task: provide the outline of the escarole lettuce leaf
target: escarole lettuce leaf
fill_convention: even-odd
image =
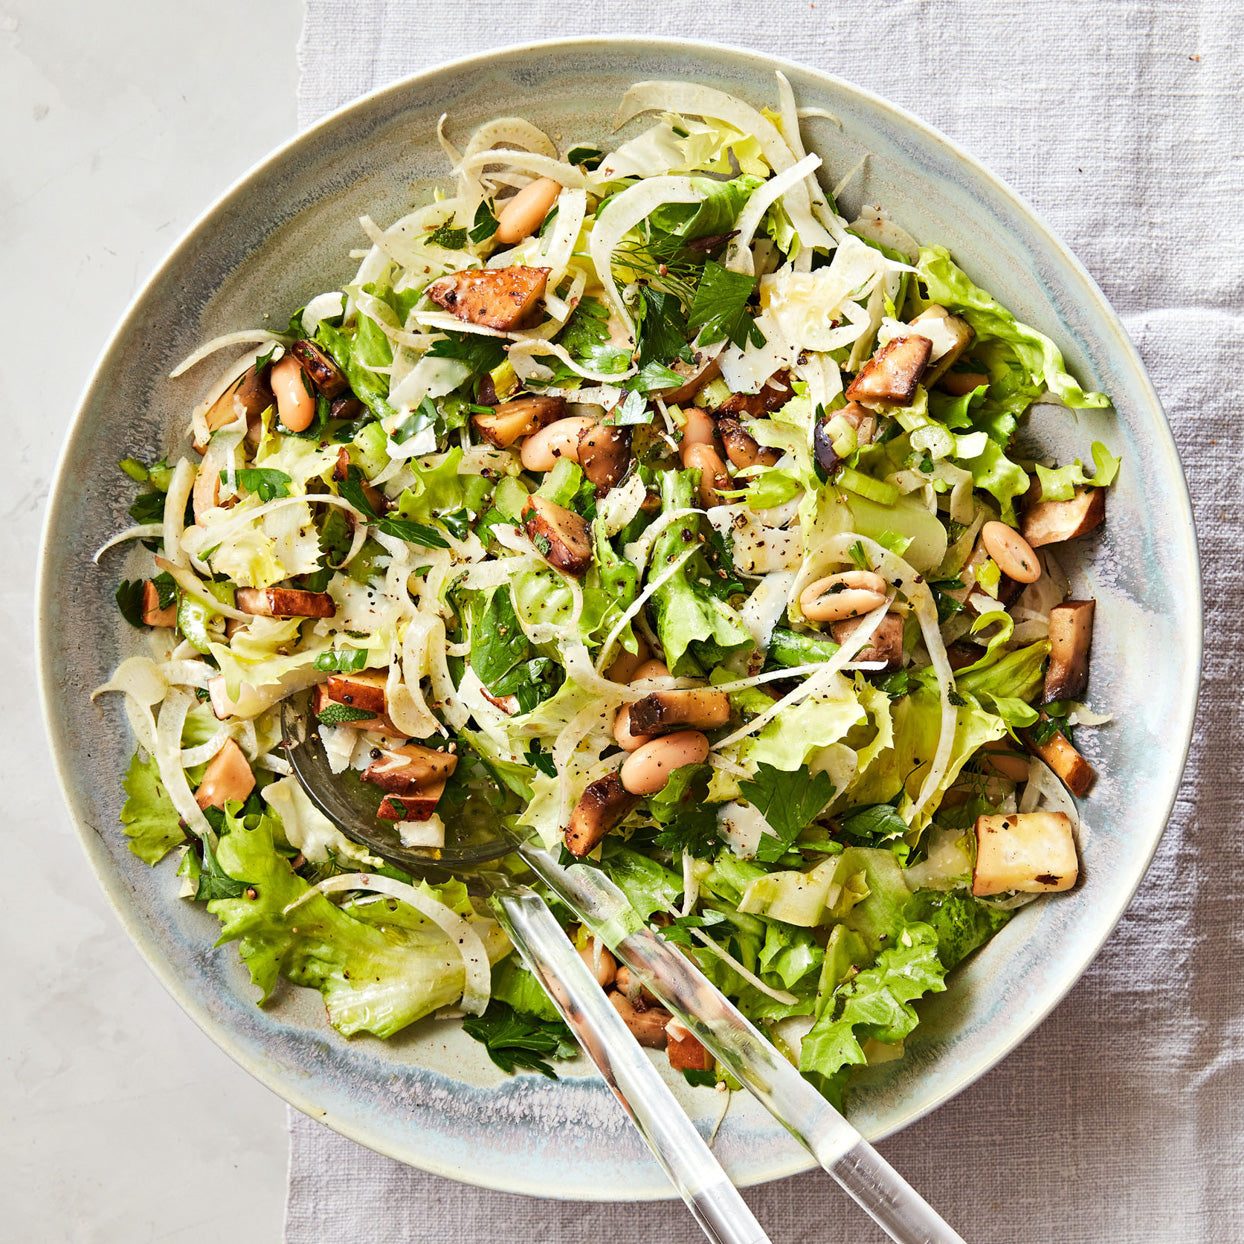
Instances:
[[[927,993],[945,991],[945,970],[938,957],[938,937],[932,926],[914,921],[899,929],[893,944],[879,954],[872,966],[860,971],[835,989],[819,1019],[802,1041],[799,1068],[835,1105],[841,1105],[843,1087],[850,1067],[868,1062],[864,1044],[870,1039],[887,1045],[901,1042],[913,1031],[919,1019],[911,1003]]]
[[[1027,394],[1024,406],[1047,390],[1071,408],[1103,407],[1110,405],[1106,394],[1085,391],[1067,371],[1061,352],[1047,336],[1015,319],[1014,315],[978,286],[954,263],[945,247],[921,248],[916,272],[927,291],[928,302],[940,304],[967,320],[977,334],[969,353],[990,365],[991,390],[995,385],[1018,400]]]
[[[667,203],[655,210],[648,218],[650,225],[672,235],[689,240],[729,233],[752,192],[762,183],[759,177],[741,176],[728,181],[699,177],[690,178],[691,185],[705,197],[697,203]]]
[[[410,907],[394,900],[350,902],[338,906],[319,894],[286,911],[311,888],[276,848],[281,820],[272,813],[241,818],[227,810],[215,862],[221,871],[243,887],[237,897],[215,898],[207,906],[222,922],[221,944],[236,941],[253,980],[267,1000],[280,977],[321,992],[331,1024],[345,1036],[366,1031],[380,1037],[390,1036],[433,1010],[457,1001],[463,991],[464,969],[461,955],[445,933]],[[495,922],[475,917],[463,884],[452,882],[428,892],[476,924],[492,963],[502,958],[511,947]]]
[[[120,818],[132,852],[149,865],[154,866],[171,850],[187,841],[177,812],[160,780],[157,762],[152,756],[143,761],[136,751],[123,784],[127,799],[121,811]]]
[[[698,551],[652,595],[653,612],[669,669],[676,676],[695,675],[723,664],[733,654],[754,648],[753,638],[736,611],[709,591],[711,571],[702,553]],[[658,537],[652,551],[650,575],[658,575],[697,542],[699,517],[692,515],[670,524]],[[697,471],[667,471],[661,477],[663,514],[691,506]]]

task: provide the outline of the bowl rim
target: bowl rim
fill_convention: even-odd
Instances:
[[[67,496],[66,477],[70,448],[86,420],[88,404],[149,293],[199,233],[235,197],[296,148],[309,147],[347,115],[408,91],[413,84],[444,74],[456,75],[499,62],[514,62],[534,52],[685,51],[687,42],[671,37],[616,33],[529,41],[490,48],[421,69],[348,100],[268,152],[234,180],[191,220],[132,296],[98,354],[69,421],[50,482],[37,559],[34,604],[38,684],[41,705],[58,784],[83,850],[111,908],[152,972],[189,1018],[238,1065],[300,1112],[377,1153],[462,1183],[464,1172],[422,1152],[419,1159],[364,1127],[336,1117],[324,1118],[313,1093],[282,1071],[255,1057],[188,989],[150,935],[120,878],[109,874],[98,830],[76,809],[67,772],[75,760],[68,742],[56,728],[53,656],[47,623],[54,586],[50,571],[51,541]],[[1106,340],[1126,359],[1145,396],[1160,415],[1160,449],[1181,485],[1174,532],[1184,539],[1196,590],[1182,628],[1191,645],[1182,696],[1188,702],[1187,723],[1178,758],[1178,779],[1154,823],[1159,826],[1137,861],[1134,879],[1102,934],[1083,944],[1076,968],[1041,1007],[1035,1008],[988,1057],[966,1068],[931,1099],[911,1109],[874,1141],[900,1131],[941,1106],[996,1067],[1034,1032],[1076,985],[1114,931],[1145,878],[1173,811],[1193,740],[1200,689],[1204,625],[1202,579],[1195,523],[1188,484],[1165,410],[1138,351],[1099,285],[1058,233],[1028,201],[966,149],[926,121],[866,87],[797,60],[732,44],[696,39],[694,48],[736,62],[747,61],[767,72],[789,72],[816,78],[832,89],[852,96],[946,152],[976,183],[983,183],[1050,245],[1079,285],[1078,296],[1099,314],[1094,337]],[[800,1151],[755,1179],[740,1178],[741,1186],[790,1176],[815,1167],[812,1155]],[[549,1196],[516,1176],[469,1182],[498,1191]],[[673,1199],[677,1193],[658,1176],[650,1187],[633,1189],[630,1200]]]

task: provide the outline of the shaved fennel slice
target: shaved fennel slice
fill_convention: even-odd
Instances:
[[[483,942],[473,922],[464,918],[447,905],[420,889],[392,878],[364,873],[353,873],[330,877],[318,883],[283,910],[286,915],[316,894],[325,896],[343,891],[358,890],[384,895],[405,903],[440,928],[461,956],[464,969],[464,986],[460,1009],[471,1014],[482,1014],[487,1006],[491,992],[491,965]]]
[[[214,843],[215,835],[192,793],[181,762],[181,741],[186,715],[196,701],[191,694],[180,689],[171,689],[162,702],[156,731],[154,756],[160,774],[160,778],[173,805],[186,826],[200,837]]]
[[[822,162],[818,155],[810,155],[802,158],[799,162],[763,183],[751,194],[736,223],[736,234],[730,241],[725,261],[726,268],[749,275],[754,274],[754,262],[750,248],[756,231],[762,222],[765,212],[794,185],[815,172]]]
[[[712,953],[723,961],[755,988],[774,1000],[784,1005],[794,1005],[798,1000],[792,993],[769,986],[700,929],[693,928],[689,931]]]
[[[216,337],[198,348],[179,363],[169,374],[170,378],[177,379],[199,362],[220,350],[231,346],[256,343],[284,345],[284,339],[268,330],[262,329],[236,331]]]
[[[193,465],[183,457],[178,462],[169,484],[163,514],[163,543],[166,554],[173,563],[184,567],[188,562],[188,556],[179,546],[185,526],[185,510],[193,489],[196,471]]]
[[[198,765],[207,763],[220,751],[231,736],[229,727],[223,724],[207,741],[195,747],[182,749],[180,756],[180,763],[184,770]]]
[[[776,74],[779,96],[779,113],[781,121],[781,132],[796,159],[801,161],[807,152],[802,139],[799,121],[806,116],[818,116],[835,119],[821,109],[801,110],[797,107],[793,89],[786,75],[779,70]],[[810,175],[805,179],[813,213],[837,241],[847,226],[845,220],[830,207],[819,184],[814,175]]]
[[[489,164],[497,164],[529,173],[535,177],[552,179],[564,187],[586,188],[587,180],[581,169],[568,163],[545,154],[506,149],[489,149],[465,156],[454,172],[479,181],[479,175]]]
[[[767,161],[776,173],[784,172],[797,162],[797,157],[777,126],[755,108],[734,96],[699,84],[679,81],[646,81],[634,85],[625,94],[614,120],[615,130],[634,116],[647,111],[670,111],[723,121],[737,129],[756,138]],[[802,180],[790,188],[786,209],[804,247],[834,248],[834,238],[812,215],[808,189]]]
[[[213,611],[223,616],[248,623],[252,621],[254,616],[216,599],[188,566],[178,565],[158,556],[154,559],[157,567],[169,574],[183,591],[194,598],[210,606]]]
[[[703,200],[704,194],[688,176],[662,176],[645,179],[627,188],[610,200],[605,214],[598,217],[589,237],[589,253],[607,300],[623,324],[629,338],[634,341],[636,333],[635,325],[612,274],[612,256],[623,237],[660,206],[671,203],[697,203]]]
[[[555,291],[570,264],[576,243],[586,215],[586,191],[581,187],[567,187],[562,190],[555,206],[557,215],[550,230],[543,241],[542,263],[550,269],[547,281],[547,289]]]
[[[108,550],[122,543],[132,540],[153,538],[162,536],[164,531],[163,523],[150,523],[131,526],[111,538],[97,549],[92,558],[93,563],[98,564],[100,557]]]
[[[512,148],[520,148],[529,152],[556,158],[558,154],[556,144],[545,132],[524,118],[509,116],[496,118],[479,126],[473,133],[458,162],[486,151],[496,154],[513,154]]]
[[[527,336],[517,339],[509,348],[509,358],[520,378],[527,379],[537,373],[529,367],[525,372],[519,365],[522,360],[531,360],[531,356],[538,354],[553,355],[578,375],[603,385],[612,385],[635,373],[636,369],[632,364],[624,372],[605,373],[585,367],[572,358],[566,349],[558,343],[550,342],[538,337]]]
[[[156,719],[150,708],[162,700],[168,692],[168,684],[156,662],[147,657],[130,657],[119,665],[108,682],[95,689],[91,694],[92,701],[106,692],[121,692],[125,698],[126,715],[140,745],[153,757],[156,753]]]
[[[272,512],[294,505],[326,504],[344,509],[354,520],[354,534],[351,546],[338,568],[347,566],[361,548],[367,536],[367,517],[344,498],[325,493],[277,498],[253,508],[240,507],[230,512],[231,517],[208,526],[191,528],[180,536],[179,544],[172,546],[196,557],[217,546],[237,531]]]

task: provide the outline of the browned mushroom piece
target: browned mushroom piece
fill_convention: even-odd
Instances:
[[[885,662],[886,670],[893,670],[902,666],[904,618],[893,612],[885,614],[874,631],[868,644],[857,653],[853,660],[860,662]],[[862,624],[863,618],[848,618],[831,624],[830,631],[835,643],[844,644]]]
[[[744,469],[757,465],[772,466],[781,458],[781,451],[771,447],[762,447],[737,419],[727,415],[717,419],[717,430],[720,436],[727,456],[736,469]]]
[[[1050,655],[1044,682],[1043,702],[1081,697],[1087,685],[1095,608],[1095,600],[1068,599],[1050,609],[1049,618]]]
[[[676,1018],[671,1018],[666,1024],[667,1051],[671,1069],[683,1071],[712,1071],[715,1065],[715,1059],[689,1029]]]
[[[269,368],[266,364],[257,371],[253,365],[237,380],[233,382],[206,412],[205,421],[208,429],[213,432],[219,428],[237,419],[240,413],[246,416],[249,425],[251,421],[257,421],[264,411],[275,405],[275,399],[268,379]],[[206,451],[206,444],[195,441],[194,449],[201,454]]]
[[[401,794],[386,794],[378,808],[376,815],[381,819],[396,821],[419,821],[428,820],[435,812],[446,783],[442,780],[413,791]]]
[[[1083,535],[1097,527],[1104,521],[1106,504],[1105,490],[1100,488],[1077,488],[1072,498],[1065,501],[1039,501],[1040,484],[1035,480],[1021,517],[1020,533],[1033,549],[1048,544],[1059,543]]]
[[[639,802],[639,797],[631,794],[623,787],[618,773],[614,772],[592,782],[587,786],[572,812],[565,834],[565,845],[570,854],[580,858],[586,856],[614,828],[620,823]]]
[[[958,640],[949,644],[946,649],[948,661],[953,672],[957,671],[975,663],[984,655],[985,649],[978,645],[964,640]]]
[[[223,809],[227,801],[244,803],[255,786],[255,779],[249,763],[237,742],[230,738],[207,764],[195,795],[196,801],[201,810],[210,806]]]
[[[374,731],[396,736],[401,733],[384,711],[377,712],[367,709],[374,714],[369,717],[329,723],[345,726],[355,730]],[[342,699],[329,694],[328,686],[319,683],[312,691],[311,709],[317,720],[333,704],[341,705],[345,703]],[[362,709],[363,705],[348,705]]]
[[[329,417],[334,420],[355,421],[363,412],[364,408],[363,404],[356,396],[348,393],[333,400],[330,407]]]
[[[717,416],[745,414],[755,418],[779,409],[794,397],[789,371],[781,370],[773,374],[757,394],[731,394],[714,412]]]
[[[331,700],[344,705],[380,714],[387,712],[386,692],[388,676],[387,670],[370,670],[354,673],[338,673],[330,674],[325,684],[326,694]]]
[[[998,776],[1017,783],[1027,781],[1029,774],[1029,762],[1025,753],[1007,737],[984,744],[977,754],[976,759],[982,773],[992,776]]]
[[[677,359],[670,367],[679,376],[686,378],[684,383],[674,388],[656,391],[650,396],[654,399],[658,398],[668,405],[676,405],[690,401],[707,384],[720,375],[720,365],[718,359],[714,357],[705,361],[707,351],[696,351],[690,363]]]
[[[141,608],[143,621],[147,626],[171,628],[177,624],[177,606],[176,601],[165,607],[161,607],[159,601],[159,591],[153,582],[149,580],[143,583]]]
[[[389,503],[382,491],[366,479],[361,479],[359,483],[362,492],[376,514],[383,515],[388,508]],[[332,478],[337,481],[345,481],[349,479],[350,457],[348,448],[344,445],[340,448],[334,468]]]
[[[236,591],[236,606],[240,611],[258,616],[281,617],[285,618],[298,617],[330,618],[335,615],[335,603],[328,593],[272,587],[263,589],[243,588]]]
[[[631,466],[631,431],[629,427],[604,424],[595,424],[580,431],[578,442],[578,462],[586,477],[596,488],[598,495],[602,495],[621,481]]]
[[[1083,797],[1089,792],[1096,778],[1096,773],[1092,767],[1061,732],[1054,733],[1047,742],[1039,744],[1034,742],[1029,731],[1020,730],[1019,734],[1027,748],[1045,762],[1073,795]],[[1041,713],[1041,721],[1049,720]]]
[[[542,427],[563,417],[566,412],[565,398],[533,395],[525,395],[497,405],[491,414],[480,413],[472,415],[472,423],[482,437],[498,448],[507,448],[523,437]]]
[[[585,573],[592,561],[592,542],[588,525],[578,514],[545,498],[534,495],[528,497],[523,509],[523,516],[527,534],[537,549],[553,567],[571,575],[579,576]]]
[[[835,472],[843,460],[837,455],[828,431],[829,425],[835,418],[843,418],[855,429],[857,448],[871,443],[877,432],[877,416],[858,402],[852,401],[842,408],[831,412],[815,426],[813,439],[814,451],[818,465],[828,474]]]
[[[659,1005],[659,1001],[645,986],[639,985],[633,980],[630,969],[625,965],[617,965],[614,982],[615,988],[629,999],[633,996],[635,1000],[649,1006]]]
[[[636,735],[660,735],[689,729],[704,730],[718,728],[728,723],[730,716],[730,707],[727,693],[711,688],[693,688],[652,692],[630,705],[630,730]]]
[[[923,378],[926,387],[932,387],[962,356],[975,338],[975,331],[966,319],[951,313],[943,306],[934,303],[909,322],[914,326],[936,320],[942,321],[953,342],[950,348],[935,361],[931,362]]]
[[[430,284],[425,291],[430,299],[461,320],[502,331],[508,331],[525,325],[537,308],[538,301],[543,296],[550,269],[517,265],[505,268],[468,270],[448,275]]]
[[[975,826],[977,849],[973,873],[972,894],[982,896],[1011,892],[1037,893],[1069,890],[1078,878],[1079,864],[1072,822],[1064,812],[1033,812],[978,816]]]
[[[952,396],[963,396],[974,391],[978,387],[990,384],[990,378],[987,374],[962,371],[949,371],[942,375],[938,383],[938,387]]]
[[[314,342],[308,339],[300,339],[291,348],[291,352],[298,361],[308,378],[319,392],[330,400],[340,397],[350,387],[347,378],[333,359]]]
[[[667,1044],[666,1026],[672,1017],[668,1011],[658,1005],[642,1008],[633,1005],[625,995],[615,991],[608,994],[608,998],[638,1042],[649,1048],[665,1048]]]
[[[932,349],[932,342],[918,333],[907,336],[894,338],[875,352],[846,389],[846,396],[849,401],[856,400],[867,405],[878,403],[906,405],[911,402],[927,366]]]
[[[412,743],[382,751],[380,755],[362,774],[362,780],[375,785],[390,794],[402,796],[426,791],[438,783],[443,783],[455,770],[458,758],[457,753],[436,750]]]

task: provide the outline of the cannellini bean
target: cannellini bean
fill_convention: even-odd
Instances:
[[[668,1039],[664,1028],[671,1018],[670,1013],[662,1007],[654,1006],[639,1010],[622,993],[614,992],[608,995],[610,1002],[622,1017],[628,1028],[640,1044],[653,1048],[665,1048]]]
[[[833,622],[861,616],[879,607],[886,601],[887,584],[881,576],[869,571],[847,571],[817,580],[805,587],[799,598],[801,611],[808,620],[818,622]]]
[[[653,679],[666,678],[670,677],[670,672],[667,666],[657,658],[650,658],[641,664],[634,672],[629,684],[634,685]]]
[[[981,530],[981,543],[1004,575],[1018,582],[1026,584],[1036,582],[1042,573],[1041,565],[1034,551],[1027,541],[1014,529],[999,521],[985,523]]]
[[[607,988],[613,983],[616,972],[616,961],[608,949],[603,946],[597,948],[594,939],[589,939],[587,945],[578,952],[581,957],[602,988]]]
[[[716,441],[716,428],[714,420],[708,412],[698,407],[690,407],[684,413],[683,437],[680,446],[680,453],[684,466],[690,467],[688,459],[689,453],[693,446],[698,445],[714,446]]]
[[[567,458],[577,463],[579,435],[584,429],[594,426],[596,421],[586,415],[560,419],[536,431],[524,439],[520,454],[522,465],[526,470],[542,473],[552,470],[559,458]]]
[[[498,216],[498,227],[494,236],[497,242],[504,245],[512,245],[528,237],[538,229],[562,190],[562,186],[551,178],[540,178],[524,187],[507,201]]]
[[[650,651],[644,639],[637,634],[638,650],[635,654],[623,647],[606,672],[606,678],[620,684],[627,684],[634,680],[639,669],[650,660]]]
[[[720,493],[731,488],[731,480],[721,456],[711,444],[695,443],[684,451],[684,464],[689,469],[698,469],[701,473],[699,493],[703,507],[708,508],[721,504],[723,500]]]
[[[270,383],[276,400],[279,419],[282,425],[291,432],[305,431],[314,419],[316,403],[310,385],[297,359],[290,354],[272,366],[270,373]]]
[[[669,734],[651,740],[629,755],[623,764],[620,774],[623,787],[632,794],[649,795],[663,789],[673,771],[686,765],[703,763],[707,759],[710,749],[709,739],[702,732],[689,730]]]
[[[633,752],[648,742],[652,736],[632,733],[630,725],[630,705],[624,705],[619,709],[614,721],[613,730],[613,736],[617,745],[627,752]]]
[[[985,743],[978,755],[982,771],[988,774],[996,775],[1017,782],[1027,781],[1029,774],[1029,761],[1018,745],[1005,739]]]

